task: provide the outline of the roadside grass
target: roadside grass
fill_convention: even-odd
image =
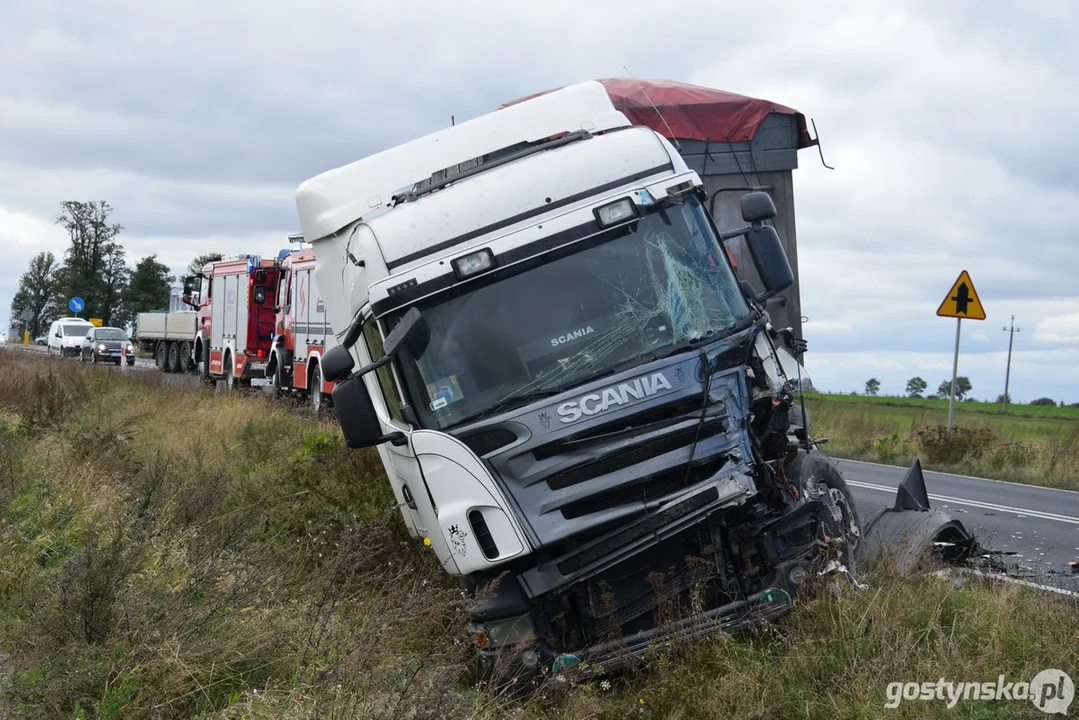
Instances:
[[[166,385],[156,372],[129,373],[0,350],[0,717],[39,718],[581,718],[826,718],[945,717],[946,702],[906,702],[894,711],[883,708],[890,681],[1029,679],[1041,669],[1058,666],[1077,677],[1076,602],[1018,587],[955,583],[928,574],[900,580],[883,565],[871,572],[869,591],[857,591],[842,577],[797,602],[796,612],[758,631],[675,648],[645,670],[586,683],[570,674],[547,680],[523,698],[477,691],[464,677],[473,651],[465,636],[465,601],[427,549],[407,536],[375,452],[347,452],[335,425],[262,398]],[[1030,703],[961,701],[958,712],[975,717],[1027,717],[1036,712]]]
[[[947,401],[805,393],[813,435],[830,438],[824,450],[835,457],[909,466],[914,458],[920,458],[924,468],[1074,490],[1079,490],[1079,407],[1010,406],[1008,415],[1002,415],[998,404],[970,402],[957,403],[955,417],[957,432],[952,438],[946,432],[948,409]]]

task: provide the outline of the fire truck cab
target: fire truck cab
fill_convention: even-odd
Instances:
[[[321,367],[321,359],[329,349],[337,345],[337,341],[329,324],[322,296],[315,281],[315,259],[313,249],[282,250],[278,257],[280,274],[274,311],[273,341],[264,375],[276,389],[306,394],[316,411],[329,401],[334,383],[325,380]]]
[[[281,271],[276,260],[265,260],[253,255],[239,255],[206,264],[201,275],[185,278],[184,301],[197,309],[196,333],[193,343],[193,363],[201,378],[208,382],[217,379],[224,379],[228,388],[263,379],[274,332],[273,302],[277,294]]]

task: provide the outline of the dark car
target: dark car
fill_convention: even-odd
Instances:
[[[134,365],[135,358],[134,349],[125,331],[119,328],[109,327],[96,327],[89,330],[82,343],[80,355],[80,360],[84,362],[88,360],[93,363],[109,361],[120,365],[126,356],[128,366]]]

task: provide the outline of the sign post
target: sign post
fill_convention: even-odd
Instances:
[[[23,345],[29,345],[30,343],[28,327],[28,323],[32,321],[35,315],[33,311],[29,308],[24,308],[20,314],[20,318],[23,328]]]
[[[985,320],[986,314],[969,275],[964,269],[944,299],[937,311],[937,315],[943,317],[953,317],[957,319],[955,345],[949,403],[948,432],[952,432],[954,424],[954,418],[958,361],[962,319]]]

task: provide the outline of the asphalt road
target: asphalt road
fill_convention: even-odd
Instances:
[[[932,508],[946,511],[962,522],[977,538],[983,547],[1014,554],[1003,557],[1009,566],[1009,574],[1036,583],[1079,592],[1079,574],[1073,574],[1066,563],[1079,560],[1079,492],[929,471],[923,471]],[[906,475],[907,468],[846,460],[835,460],[851,490],[863,522],[867,522],[879,512],[894,503],[896,489]]]

